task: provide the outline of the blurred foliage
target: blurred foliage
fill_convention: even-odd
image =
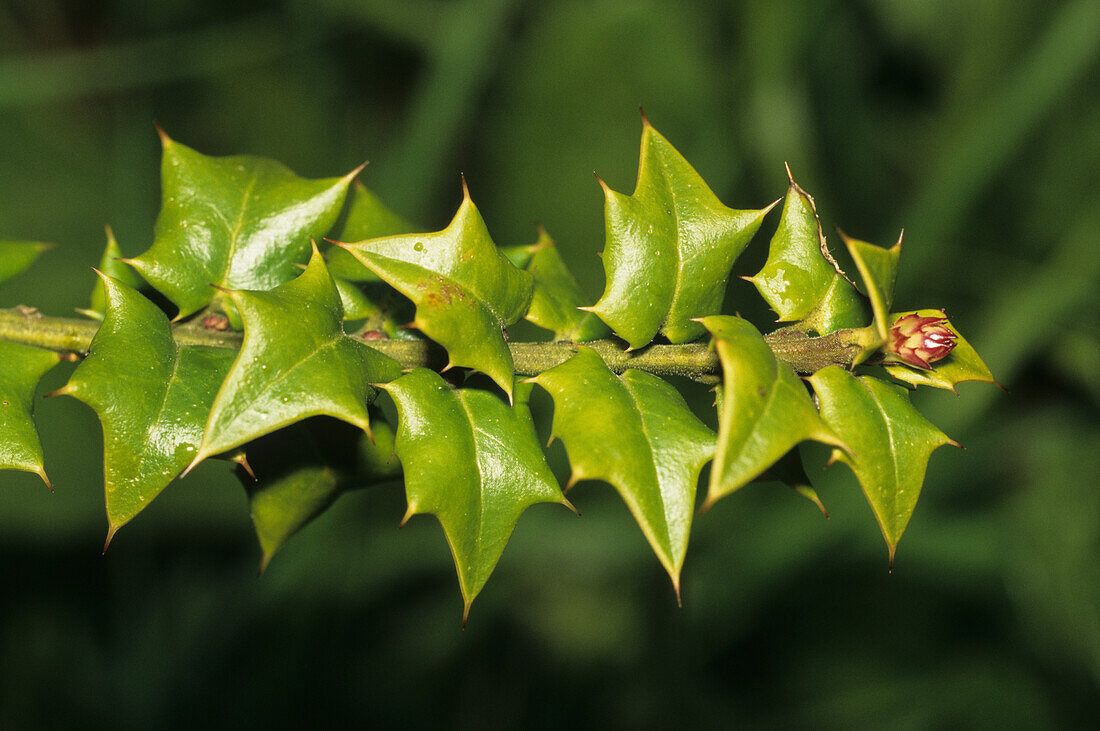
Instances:
[[[30,303],[59,316],[85,305],[108,223],[128,256],[149,246],[159,193],[156,120],[174,137],[207,154],[257,153],[282,160],[302,176],[336,175],[370,159],[361,179],[401,215],[439,229],[460,199],[460,170],[500,245],[530,243],[543,222],[593,301],[601,286],[602,203],[593,169],[617,189],[630,189],[636,162],[639,105],[730,206],[759,208],[784,193],[784,160],[818,201],[825,224],[882,244],[907,229],[897,303],[946,307],[1009,392],[964,383],[960,397],[919,393],[922,411],[969,450],[937,455],[893,574],[854,478],[834,468],[818,484],[832,520],[782,489],[747,488],[700,519],[684,571],[684,608],[678,611],[642,537],[610,490],[581,485],[573,495],[583,519],[543,505],[526,514],[465,632],[444,540],[428,518],[395,530],[404,508],[400,491],[386,486],[353,493],[287,546],[259,582],[245,495],[224,465],[206,464],[171,488],[100,557],[104,527],[97,422],[72,399],[52,399],[37,406],[55,495],[30,474],[0,473],[0,561],[7,585],[0,616],[0,726],[128,727],[376,721],[441,726],[713,726],[1068,727],[1100,717],[1100,495],[1093,485],[1100,468],[1100,331],[1092,314],[1100,303],[1100,4],[1095,0],[798,2],[423,0],[308,0],[172,3],[11,0],[0,4],[0,231],[6,237],[57,242],[28,273],[0,287],[0,303]],[[738,265],[740,275],[758,270],[774,218]],[[754,307],[751,288],[738,280],[729,295],[730,308]],[[68,378],[60,368],[39,389],[47,393]]]

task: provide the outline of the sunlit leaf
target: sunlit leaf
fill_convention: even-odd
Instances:
[[[698,478],[703,465],[714,455],[715,435],[692,413],[677,389],[654,375],[629,369],[620,377],[613,374],[595,352],[582,346],[571,359],[530,379],[548,391],[554,400],[553,435],[562,439],[572,467],[570,486],[580,480],[594,479],[608,482],[619,492],[670,577],[679,598],[680,575],[688,544]]]
[[[868,376],[854,376],[844,369],[830,365],[809,378],[818,397],[822,417],[851,449],[851,453],[835,450],[832,458],[846,464],[853,470],[874,513],[888,546],[891,565],[899,541],[911,517],[920,493],[929,458],[934,450],[946,444],[958,445],[922,416],[910,403],[905,389]]]
[[[749,279],[782,322],[804,321],[803,328],[824,334],[845,328],[862,327],[867,321],[866,303],[838,266],[827,246],[813,198],[791,179],[778,228],[770,243],[768,259],[762,269]]]
[[[229,349],[176,345],[166,316],[148,299],[116,279],[102,275],[106,305],[106,316],[91,344],[88,357],[81,362],[66,385],[56,392],[73,396],[94,409],[103,427],[105,495],[110,541],[116,531],[146,507],[193,458],[202,439],[203,427],[218,388],[228,371],[234,353]]]
[[[0,239],[0,283],[22,272],[32,264],[43,251],[53,247],[51,243],[4,240]]]
[[[704,510],[723,497],[740,488],[772,466],[801,441],[811,440],[846,449],[845,443],[820,417],[804,384],[789,366],[776,358],[757,329],[746,320],[731,316],[711,316],[701,320],[712,335],[723,369],[723,383],[719,413],[719,435]]]
[[[408,508],[405,519],[420,513],[434,514],[441,523],[453,555],[464,602],[464,623],[470,607],[496,565],[522,511],[536,503],[555,502],[567,505],[539,447],[526,402],[531,386],[522,384],[515,390],[515,405],[511,408],[490,392],[474,389],[452,390],[437,373],[421,368],[383,386],[395,402],[400,418],[395,447],[404,471]]]
[[[368,346],[347,336],[342,329],[342,311],[338,292],[316,247],[308,266],[297,279],[268,291],[230,291],[226,292],[242,316],[245,330],[242,346],[213,404],[202,443],[192,463],[228,450],[291,423],[315,415],[330,415],[359,427],[369,434],[368,404],[377,393],[370,384],[394,379],[401,373],[397,363]]]
[[[942,323],[956,334],[955,346],[946,357],[934,363],[932,370],[925,370],[901,364],[888,364],[884,366],[890,375],[899,380],[914,386],[926,385],[953,391],[957,384],[968,381],[974,381],[997,384],[991,372],[972,346],[960,334],[950,321]],[[888,317],[891,325],[907,315],[915,314],[921,317],[946,317],[944,310],[927,309],[910,312],[893,313]]]
[[[364,432],[343,422],[322,417],[297,423],[248,444],[248,459],[253,475],[241,468],[238,473],[248,493],[251,516],[263,554],[260,570],[264,570],[277,550],[293,535],[325,510],[344,492],[398,477],[401,473],[400,464],[394,453],[394,432],[384,420],[372,418],[373,442]]]
[[[733,210],[722,204],[688,162],[645,120],[643,129],[637,185],[632,195],[621,194],[603,185],[605,196],[606,244],[603,256],[607,282],[603,296],[591,309],[634,349],[648,344],[659,331],[675,344],[690,341],[704,335],[703,327],[691,319],[719,312],[732,265],[754,235],[770,207],[762,210]]]
[[[119,259],[123,256],[112,231],[109,226],[106,230],[107,242],[99,264],[98,271],[133,289],[139,288],[142,284],[141,278],[137,276],[132,268]],[[96,320],[102,321],[106,308],[105,286],[102,277],[96,277],[90,297],[89,308],[76,310],[81,314]]]
[[[501,330],[523,316],[532,298],[532,276],[516,268],[493,243],[482,219],[464,187],[464,200],[450,225],[440,232],[379,238],[342,245],[356,258],[416,304],[416,317],[412,325],[447,349],[452,365],[470,367],[484,372],[508,393],[512,394],[513,362]]]
[[[39,475],[46,484],[50,484],[44,469],[42,447],[32,418],[34,390],[38,382],[47,371],[59,362],[58,354],[44,349],[7,342],[0,342],[0,470],[11,469],[33,472]]]
[[[128,262],[153,286],[177,306],[181,317],[196,312],[214,301],[217,307],[225,307],[225,294],[209,285],[230,289],[267,290],[293,279],[299,272],[295,265],[308,260],[311,238],[320,238],[329,232],[339,216],[350,183],[358,170],[340,178],[302,179],[278,162],[251,156],[207,157],[163,135],[162,203],[153,246]]]

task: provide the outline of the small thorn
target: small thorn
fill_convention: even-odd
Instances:
[[[48,478],[45,471],[43,467],[39,466],[39,467],[33,471],[41,478],[45,485],[52,494],[54,491],[52,484]]]
[[[50,398],[61,395],[69,395],[71,392],[70,384],[65,384],[65,385],[48,393],[44,394],[43,398]]]
[[[652,127],[646,115],[643,107],[639,104],[638,110],[642,120],[643,127]]]
[[[563,488],[563,493],[568,493],[583,477],[579,473],[575,472],[571,474],[571,475],[566,484]]]
[[[161,125],[156,120],[153,123],[163,147],[167,147],[171,145],[173,141],[167,134]]]
[[[957,448],[963,449],[965,452],[966,448],[958,442],[950,438],[947,443],[948,444]]]
[[[888,572],[892,574],[894,563],[896,548],[896,544],[888,546],[889,554]]]
[[[784,160],[784,165],[788,178],[790,184],[795,186],[795,183],[791,169],[788,163]]]
[[[407,508],[406,512],[400,521],[398,527],[399,529],[404,527],[409,520],[415,513],[415,507],[411,503]]]
[[[205,459],[206,455],[201,448],[193,460],[183,471],[179,476],[179,480],[186,477],[198,463]]]
[[[546,448],[549,448],[557,438],[556,434],[551,433],[548,440],[546,444]]]
[[[368,162],[364,160],[364,162],[344,176],[342,180],[347,180],[349,183],[356,178],[363,169],[367,166]]]
[[[241,452],[231,457],[231,461],[238,465],[250,476],[253,481],[259,481],[249,463],[245,453]]]
[[[774,207],[780,203],[783,199],[779,198],[781,199],[777,199],[767,206],[760,211],[760,218],[762,218],[768,214]]]
[[[463,194],[463,202],[465,203],[471,200],[471,197],[469,192],[467,180],[466,179],[464,173],[460,173],[461,183]]]
[[[578,509],[563,495],[562,504],[570,510],[579,517],[581,515]]]
[[[464,605],[464,608],[462,620],[462,629],[465,630],[468,621],[469,615],[470,610],[472,602],[467,601]]]
[[[678,608],[682,608],[682,602],[680,580],[679,574],[672,577],[672,581],[677,604]]]
[[[105,542],[102,548],[101,555],[105,555],[117,531],[120,526],[115,525],[111,524],[113,525],[109,525],[109,529],[106,537]]]
[[[257,573],[257,578],[262,577],[268,565],[273,554],[269,554],[265,553],[260,562]]]
[[[605,182],[596,171],[593,171],[593,174],[606,195],[607,193],[608,195],[611,191],[610,187]]]

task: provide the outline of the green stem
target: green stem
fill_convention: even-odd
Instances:
[[[711,384],[719,382],[722,370],[717,356],[705,342],[676,345],[655,344],[636,350],[627,350],[622,341],[606,339],[584,343],[603,359],[612,371],[620,373],[629,368],[641,370],[663,376],[676,375]],[[30,308],[0,309],[0,339],[62,352],[81,354],[86,352],[99,326],[93,321],[45,316]],[[801,373],[811,373],[828,364],[850,365],[858,348],[848,343],[841,333],[815,338],[782,330],[765,336],[776,355]],[[570,342],[511,342],[509,346],[518,376],[536,375],[564,362],[575,353],[578,345]],[[447,362],[446,355],[439,346],[429,341],[385,339],[366,341],[368,345],[393,358],[406,368],[421,366],[439,369]],[[211,331],[190,324],[174,326],[174,336],[180,345],[196,345],[236,349],[240,347],[241,333]]]

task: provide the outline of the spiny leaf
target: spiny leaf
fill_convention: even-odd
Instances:
[[[450,225],[440,232],[379,238],[342,245],[359,260],[414,303],[418,314],[412,324],[448,350],[451,364],[482,370],[511,396],[514,377],[511,355],[503,338],[502,328],[521,318],[532,300],[532,275],[515,268],[493,242],[464,185],[464,199]]]
[[[857,267],[862,279],[864,292],[870,300],[873,314],[875,331],[881,342],[885,342],[892,321],[889,317],[889,309],[892,305],[902,242],[901,236],[893,247],[886,249],[867,242],[848,237],[842,232],[838,232]]]
[[[780,322],[803,321],[802,328],[825,334],[841,329],[862,327],[867,321],[866,305],[854,286],[840,269],[827,246],[813,198],[794,181],[788,168],[790,182],[778,228],[770,243],[768,259],[762,269],[749,279],[778,316]]]
[[[558,251],[554,241],[541,227],[538,241],[534,244],[528,261],[522,266],[533,275],[534,289],[532,301],[525,318],[537,326],[553,331],[555,341],[584,342],[601,338],[609,334],[609,328],[593,313],[579,309],[585,301],[584,295],[576,280],[567,268]]]
[[[226,451],[296,421],[315,415],[330,415],[370,432],[367,406],[377,393],[370,384],[390,380],[401,374],[396,362],[362,343],[349,338],[342,329],[342,309],[336,287],[316,247],[308,265],[298,278],[269,291],[226,291],[240,313],[246,328],[241,349],[212,406],[202,443],[191,466],[209,456]]]
[[[676,388],[656,376],[636,370],[626,370],[620,378],[614,375],[594,351],[582,346],[571,359],[529,380],[548,390],[554,401],[553,434],[563,440],[572,468],[571,486],[581,479],[598,479],[608,482],[620,493],[672,581],[679,600],[680,575],[688,543],[698,477],[703,465],[714,455],[715,434],[693,415]]]
[[[719,312],[732,265],[754,235],[770,207],[760,210],[732,210],[721,203],[694,169],[644,118],[638,178],[634,193],[629,196],[613,191],[601,181],[605,196],[606,246],[603,257],[607,282],[603,296],[591,309],[634,349],[648,344],[659,331],[675,344],[699,338],[705,330],[691,319]]]
[[[52,243],[36,242],[5,240],[0,240],[0,282],[10,279],[28,268],[43,251],[53,247]]]
[[[953,391],[958,383],[969,381],[983,382],[998,385],[991,372],[972,346],[962,337],[950,322],[946,320],[945,325],[956,334],[955,345],[952,351],[942,360],[935,362],[932,371],[915,368],[902,364],[885,364],[886,371],[895,378],[913,386],[926,385]],[[894,313],[888,317],[891,326],[903,317],[913,314],[923,317],[946,318],[944,311],[937,309],[927,309],[910,312]]]
[[[67,384],[57,392],[75,397],[94,409],[103,427],[106,512],[109,524],[108,544],[116,531],[146,507],[194,457],[211,404],[234,356],[231,350],[209,347],[176,345],[166,316],[149,300],[117,279],[102,274],[106,306],[105,318],[91,344],[88,357],[80,363]]]
[[[719,409],[719,435],[707,496],[702,509],[707,510],[718,500],[743,486],[775,463],[801,441],[811,440],[846,449],[845,443],[819,416],[803,383],[789,366],[776,358],[759,332],[746,320],[731,316],[712,316],[701,319],[702,324],[711,332],[723,369],[722,398]]]
[[[851,448],[851,454],[835,449],[833,459],[847,464],[854,472],[875,515],[888,546],[891,566],[897,545],[911,517],[920,493],[929,458],[934,450],[946,444],[958,445],[923,417],[910,403],[904,389],[867,376],[855,377],[839,366],[828,366],[809,378],[818,396],[822,417]]]
[[[133,289],[138,289],[142,284],[141,278],[137,276],[132,268],[121,261],[122,254],[111,228],[107,226],[106,231],[107,242],[99,266],[98,271],[105,275],[112,277],[121,283]],[[89,308],[76,311],[92,319],[102,321],[106,310],[106,301],[105,286],[101,277],[96,277],[90,297]]]
[[[388,209],[382,201],[357,180],[352,187],[347,216],[340,230],[332,237],[342,241],[359,241],[367,239],[416,232],[416,227]],[[356,282],[379,282],[379,278],[344,249],[334,245],[326,253],[328,267],[334,277]]]
[[[335,223],[345,200],[347,189],[358,170],[343,177],[314,180],[302,179],[278,162],[251,156],[207,157],[163,135],[162,204],[152,248],[127,262],[179,308],[180,318],[195,312],[214,301],[217,307],[226,307],[224,293],[208,285],[231,289],[267,290],[293,279],[297,273],[295,265],[308,259],[311,238],[322,238]],[[230,308],[225,312],[236,319]]]
[[[490,392],[472,389],[452,390],[437,373],[421,368],[383,386],[396,403],[400,421],[395,447],[404,470],[408,505],[405,521],[414,514],[430,513],[439,519],[453,554],[465,607],[463,620],[496,565],[520,515],[530,505],[549,501],[570,505],[562,495],[539,446],[526,402],[531,386],[522,384],[515,390],[515,405],[510,408]]]
[[[32,417],[33,405],[32,401],[35,388],[42,376],[59,362],[59,356],[54,352],[20,344],[0,342],[0,470],[12,469],[32,472],[39,475],[46,484],[51,485],[44,470],[42,449]],[[0,247],[0,258],[4,253]]]
[[[255,473],[255,479],[240,468],[238,474],[248,493],[251,516],[263,554],[260,570],[261,574],[277,550],[293,535],[329,507],[343,492],[400,476],[400,462],[394,455],[394,433],[388,423],[377,418],[372,419],[373,442],[360,430],[337,420],[321,417],[300,422],[255,441],[249,447],[249,462]]]

